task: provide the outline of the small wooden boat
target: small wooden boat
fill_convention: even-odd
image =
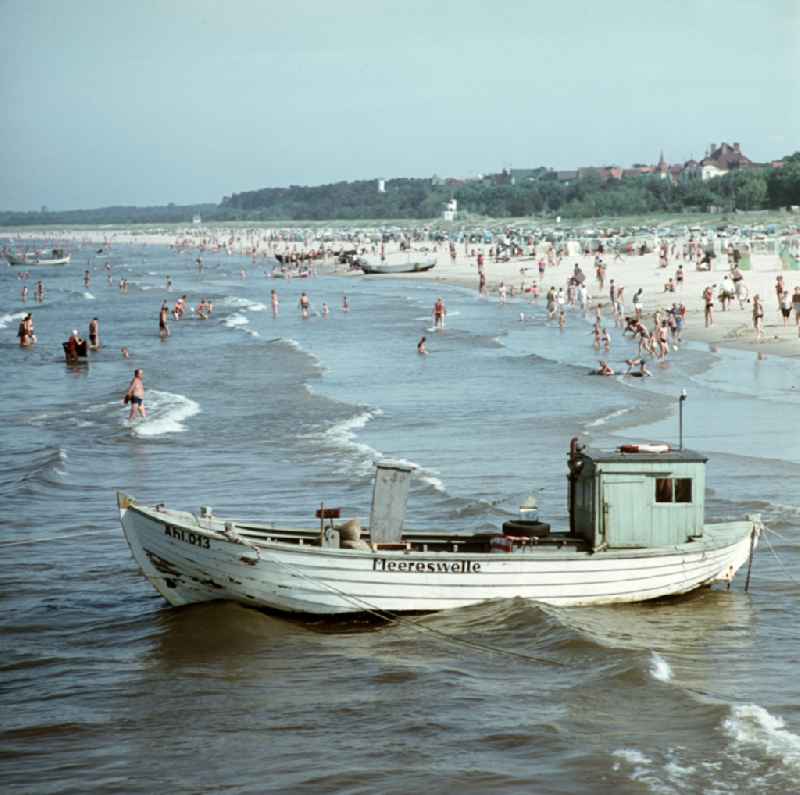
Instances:
[[[6,258],[11,266],[60,266],[68,264],[71,259],[71,255],[67,254],[64,249],[58,248],[54,248],[51,253],[39,252],[26,252],[21,254],[11,253],[6,253]]]
[[[383,274],[387,275],[398,274],[424,272],[430,270],[436,265],[436,257],[430,257],[419,259],[413,259],[409,257],[404,260],[379,260],[362,256],[356,262],[361,268],[365,274]]]
[[[378,464],[368,530],[354,520],[336,526],[337,510],[320,508],[318,528],[296,529],[268,523],[229,521],[215,517],[210,508],[201,508],[199,514],[140,504],[128,495],[117,493],[121,522],[130,550],[145,576],[172,606],[215,600],[232,600],[259,608],[302,614],[333,615],[367,612],[386,616],[406,612],[428,612],[469,605],[489,599],[519,597],[552,605],[577,606],[633,602],[680,594],[720,581],[730,583],[741,566],[751,559],[762,529],[759,515],[720,524],[704,524],[705,457],[689,451],[588,452],[572,442],[569,460],[569,528],[556,532],[540,521],[508,521],[496,532],[465,534],[403,530],[411,469],[393,461]]]

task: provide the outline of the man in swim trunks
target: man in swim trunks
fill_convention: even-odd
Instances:
[[[165,299],[162,304],[159,314],[159,321],[160,337],[163,339],[167,338],[170,334],[169,328],[167,323],[169,312],[168,304]]]
[[[131,407],[128,419],[133,420],[137,413],[144,419],[146,416],[146,411],[143,403],[144,399],[143,371],[141,368],[137,368],[123,399],[123,403],[130,403]]]
[[[99,320],[95,317],[89,322],[89,339],[91,347],[96,350],[100,347],[99,340]]]
[[[302,292],[299,301],[299,306],[301,310],[302,317],[307,320],[309,316],[310,301],[308,297],[306,292]]]
[[[446,308],[442,298],[438,297],[435,303],[433,312],[434,318],[434,324],[435,328],[440,329],[444,328],[444,323],[446,315]]]

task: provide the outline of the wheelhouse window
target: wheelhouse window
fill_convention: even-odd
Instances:
[[[692,478],[655,478],[655,499],[656,503],[692,503]]]
[[[689,478],[677,478],[674,482],[674,498],[676,503],[692,503],[692,480]]]

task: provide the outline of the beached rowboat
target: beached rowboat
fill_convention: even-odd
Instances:
[[[320,513],[321,528],[303,529],[218,519],[207,508],[197,514],[141,505],[125,494],[117,494],[121,521],[131,552],[147,578],[172,606],[215,600],[232,600],[256,607],[301,614],[334,615],[376,611],[382,614],[434,611],[469,605],[489,599],[521,597],[553,605],[576,606],[632,602],[680,594],[720,581],[730,582],[740,567],[751,558],[762,528],[759,517],[713,525],[703,524],[704,457],[685,451],[591,454],[573,446],[570,456],[570,529],[552,533],[542,522],[506,521],[503,532],[468,535],[402,531],[411,469],[392,462],[378,463],[369,532],[352,522],[335,527],[328,511]]]
[[[17,266],[60,266],[68,264],[71,259],[71,255],[67,254],[63,249],[53,249],[51,253],[38,252],[18,254],[10,253],[5,254],[10,265]]]
[[[436,265],[436,257],[429,257],[415,260],[408,257],[404,260],[400,261],[377,260],[363,256],[355,261],[365,274],[386,274],[384,275],[422,272],[430,270]]]

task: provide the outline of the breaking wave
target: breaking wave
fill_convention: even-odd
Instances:
[[[146,418],[126,422],[137,437],[154,437],[172,433],[183,432],[187,430],[183,422],[201,411],[199,404],[187,397],[179,394],[152,390],[148,390],[145,400],[145,405],[147,412]]]

